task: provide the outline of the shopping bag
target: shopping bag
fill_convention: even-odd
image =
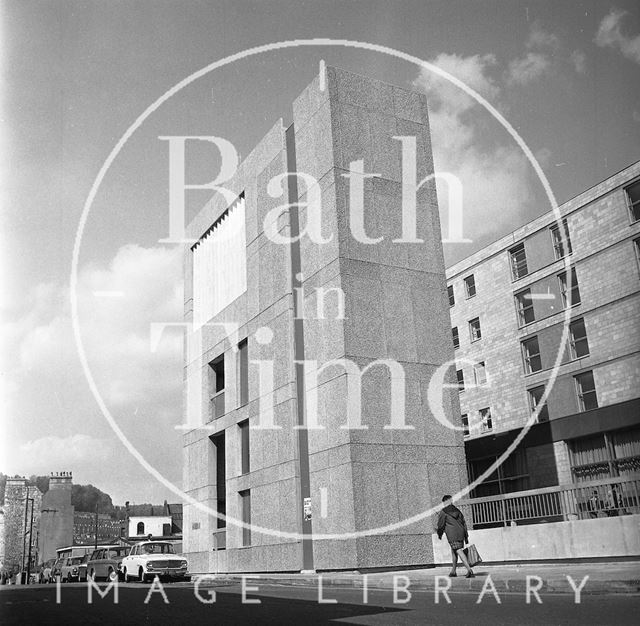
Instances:
[[[471,568],[478,564],[482,562],[482,559],[479,554],[474,544],[470,544],[463,550]]]

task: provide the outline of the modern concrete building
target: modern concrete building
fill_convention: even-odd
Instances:
[[[640,161],[573,198],[560,207],[561,220],[549,212],[447,269],[450,309],[460,391],[461,421],[467,431],[465,444],[470,482],[476,478],[512,443],[540,404],[553,372],[558,372],[545,402],[521,444],[502,466],[475,490],[475,497],[609,477],[638,475],[640,470]],[[567,342],[561,341],[568,311]]]
[[[292,571],[415,565],[432,563],[431,518],[402,523],[439,503],[443,493],[456,492],[466,483],[462,433],[445,427],[430,411],[429,384],[438,367],[453,359],[437,199],[432,177],[414,195],[418,211],[414,236],[410,220],[403,225],[403,191],[410,208],[413,187],[401,177],[411,168],[418,182],[433,172],[427,105],[423,95],[329,67],[293,102],[293,122],[286,129],[279,120],[224,184],[231,194],[216,194],[186,230],[192,242],[185,247],[185,321],[191,324],[185,340],[184,490],[199,504],[184,504],[184,547],[192,572]],[[458,395],[452,370],[445,390],[436,384],[437,409],[450,421],[459,420]],[[358,184],[362,189],[363,221],[358,220]],[[409,167],[415,141],[417,166]],[[308,177],[285,176],[286,171],[305,173]],[[217,520],[208,510],[229,516]]]

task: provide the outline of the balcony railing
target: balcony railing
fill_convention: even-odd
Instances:
[[[471,499],[460,501],[457,505],[469,507],[474,528],[491,527],[521,523],[526,524],[574,519],[588,519],[598,517],[640,513],[640,478],[610,478],[605,480],[592,481]]]

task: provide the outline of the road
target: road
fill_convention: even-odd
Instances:
[[[542,604],[526,604],[525,595],[520,593],[500,594],[501,605],[488,593],[478,606],[478,594],[450,592],[451,604],[447,604],[442,597],[436,605],[433,591],[413,591],[410,601],[404,604],[394,604],[393,590],[369,590],[367,603],[363,603],[362,589],[332,588],[323,590],[323,599],[336,599],[336,604],[318,604],[318,587],[262,585],[257,581],[247,581],[248,586],[260,585],[258,591],[246,590],[246,598],[261,604],[242,604],[243,591],[240,585],[200,587],[200,598],[211,599],[208,591],[215,590],[215,602],[207,604],[198,601],[193,583],[166,583],[162,588],[139,584],[119,584],[118,604],[114,604],[113,589],[104,599],[94,590],[92,603],[88,604],[88,588],[83,584],[65,584],[60,586],[60,603],[56,602],[56,585],[21,587],[0,587],[0,622],[5,626],[12,624],[175,624],[300,624],[309,625],[333,623],[388,625],[431,624],[458,626],[471,623],[475,626],[509,624],[615,625],[636,624],[640,605],[640,596],[627,594],[584,595],[578,605],[571,594],[541,594]],[[405,600],[406,596],[400,592],[397,600]]]

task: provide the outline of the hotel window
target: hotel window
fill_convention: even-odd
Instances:
[[[528,390],[530,409],[533,414],[539,405],[545,389],[544,385],[541,385]],[[537,421],[542,422],[549,420],[549,415],[547,403],[545,403],[539,410]]]
[[[572,359],[582,358],[589,355],[589,348],[585,325],[583,317],[570,322],[570,350]]]
[[[636,257],[637,261],[640,267],[640,238],[634,240],[634,245]]]
[[[474,365],[474,373],[475,385],[481,387],[487,385],[487,376],[486,371],[485,362],[479,362]]]
[[[463,430],[463,436],[467,437],[470,433],[469,428],[468,416],[467,414],[463,414],[462,416],[461,414],[461,419]]]
[[[460,344],[458,328],[453,326],[452,330],[452,334],[454,349],[455,349],[459,348]]]
[[[248,400],[248,342],[246,338],[238,344],[238,370],[239,392],[239,406],[243,406],[247,404]]]
[[[481,432],[488,432],[492,430],[492,417],[490,408],[484,408],[479,411],[480,415],[481,425]]]
[[[224,360],[224,355],[222,355],[209,363],[209,378],[210,400],[210,414],[212,418],[218,418],[225,414],[225,383]]]
[[[514,280],[524,277],[528,274],[528,270],[524,243],[522,243],[509,250],[509,252],[511,263],[512,275]]]
[[[592,371],[587,371],[574,377],[576,384],[576,388],[578,399],[578,403],[581,411],[586,411],[594,409],[598,407],[597,395]]]
[[[541,370],[542,366],[538,340],[537,336],[534,336],[521,342],[525,373],[530,374]]]
[[[515,295],[519,326],[521,327],[535,321],[535,316],[533,302],[530,289],[527,289]]]
[[[455,304],[454,288],[453,285],[451,285],[447,287],[447,288],[449,303],[450,307],[453,307]]]
[[[469,322],[470,339],[472,343],[481,339],[481,330],[479,318],[475,318]]]
[[[458,391],[462,393],[465,389],[464,376],[463,370],[457,370],[456,372],[457,380]]]
[[[640,179],[625,189],[627,200],[632,222],[640,221]]]
[[[242,529],[242,546],[246,547],[251,545],[251,499],[250,490],[239,491],[241,503],[241,520],[245,526]]]
[[[464,277],[464,281],[466,293],[466,297],[469,298],[476,296],[476,290],[475,279],[473,274],[472,274],[465,278]]]
[[[572,247],[568,227],[567,220],[563,218],[562,223],[563,228],[562,232],[557,224],[553,224],[550,228],[555,256],[556,260],[563,258],[568,254],[572,254]],[[563,239],[563,232],[564,234],[564,242]]]
[[[238,425],[240,433],[241,463],[241,472],[243,475],[250,472],[250,442],[249,419],[239,423]]]
[[[569,294],[569,290],[566,272],[562,272],[558,277],[562,302],[564,308],[580,304],[581,300],[576,271],[576,270],[573,266],[571,269],[571,288]]]

